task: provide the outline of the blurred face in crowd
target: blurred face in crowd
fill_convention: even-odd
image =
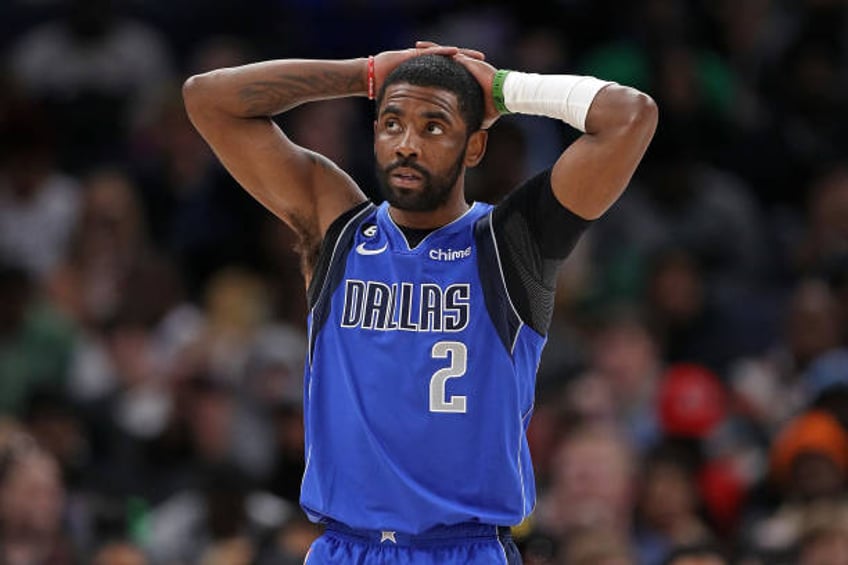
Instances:
[[[838,305],[831,291],[823,281],[809,280],[801,283],[796,289],[789,305],[787,336],[789,347],[801,367],[818,355],[840,344],[840,326]]]
[[[224,458],[231,452],[232,444],[235,406],[232,391],[224,387],[211,384],[197,386],[193,391],[189,406],[190,414],[188,421],[191,430],[193,443],[202,458],[208,460],[219,460]]]
[[[635,565],[631,555],[631,550],[625,535],[593,527],[589,527],[575,531],[570,532],[567,541],[561,548],[556,563],[566,563],[570,565]]]
[[[843,491],[844,479],[838,465],[828,457],[819,453],[808,452],[799,454],[793,463],[792,469],[790,490],[804,500],[823,499],[840,495]]]
[[[565,439],[554,459],[554,469],[552,473],[554,498],[561,527],[566,530],[576,527],[607,527],[614,530],[626,527],[629,519],[632,489],[632,460],[625,444],[611,432],[585,431]]]
[[[650,466],[644,478],[640,503],[641,514],[649,526],[661,532],[671,531],[680,519],[694,513],[696,500],[696,496],[692,482],[683,467],[667,462],[661,462]]]
[[[93,565],[146,565],[148,561],[142,552],[136,547],[128,543],[114,543],[106,546],[99,550],[93,560]]]
[[[664,258],[658,266],[650,281],[648,290],[651,306],[657,316],[668,323],[675,325],[684,325],[697,317],[704,307],[704,290],[701,275],[691,258],[685,255],[677,254]]]
[[[647,390],[652,387],[659,370],[658,348],[654,340],[647,330],[636,322],[624,320],[611,324],[598,333],[592,341],[592,364],[599,375],[610,381],[613,393],[621,403],[630,403],[640,401]]]
[[[52,536],[59,533],[65,494],[57,463],[48,454],[41,452],[34,452],[23,455],[12,463],[0,488],[0,521],[3,537],[20,538],[40,538]]]
[[[812,232],[813,242],[820,249],[816,250],[823,256],[843,252],[848,244],[848,169],[840,167],[817,181],[811,189],[812,194],[808,206],[809,228]]]
[[[848,531],[834,531],[826,532],[814,537],[803,544],[800,552],[799,565],[831,565],[848,563]]]

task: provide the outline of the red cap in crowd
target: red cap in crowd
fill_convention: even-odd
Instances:
[[[703,438],[710,434],[725,417],[727,410],[727,395],[720,380],[712,371],[701,365],[689,363],[679,363],[670,366],[663,375],[659,389],[659,404],[658,408],[660,424],[665,435],[676,437]]]

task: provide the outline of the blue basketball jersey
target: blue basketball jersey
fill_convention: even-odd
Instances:
[[[305,368],[304,411],[306,434],[306,463],[300,503],[313,521],[334,520],[352,527],[418,534],[436,526],[472,522],[499,525],[516,525],[534,508],[535,485],[525,431],[532,413],[535,377],[545,337],[521,322],[507,294],[491,221],[492,206],[476,202],[461,218],[432,232],[412,249],[386,206],[368,205],[346,223],[338,238],[321,252],[331,256],[317,288],[309,315],[309,354]]]

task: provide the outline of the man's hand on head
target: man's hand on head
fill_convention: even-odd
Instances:
[[[461,55],[470,59],[481,61],[485,59],[485,55],[477,50],[452,46],[444,46],[428,41],[418,41],[413,48],[400,50],[384,51],[374,56],[374,64],[375,92],[379,92],[385,79],[398,65],[411,58],[424,55],[440,55],[450,57]]]
[[[501,115],[497,109],[493,97],[493,81],[496,70],[493,66],[481,58],[470,57],[461,51],[454,55],[454,59],[461,63],[474,77],[480,85],[483,92],[485,104],[485,110],[482,125],[482,129],[489,129]]]

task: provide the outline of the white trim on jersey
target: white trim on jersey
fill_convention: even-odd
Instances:
[[[340,232],[335,242],[321,288],[317,295],[314,306],[310,309],[310,314],[312,321],[309,326],[308,344],[309,342],[308,359],[310,368],[311,368],[313,354],[312,329],[315,323],[314,316],[315,309],[322,300],[331,272],[338,249],[339,243],[353,222],[357,220],[364,213],[374,211],[374,203],[370,203],[351,218],[345,225]]]
[[[506,551],[506,549],[499,535],[498,536],[497,525],[495,528],[495,536],[498,543],[502,551],[504,559],[504,564],[509,565],[509,560]]]
[[[512,344],[510,348],[510,354],[512,355],[520,333],[522,328],[526,325],[512,302],[507,285],[498,248],[497,239],[493,227],[493,210],[489,214],[489,226],[502,283],[506,297],[513,312],[520,322],[520,324],[514,335]],[[522,513],[524,518],[528,514],[527,509],[525,487],[525,482],[521,460],[521,441],[518,442],[517,461],[521,486],[522,506]],[[523,437],[523,427],[519,431],[519,437]],[[519,426],[522,427],[523,419],[519,418]]]
[[[506,281],[496,238],[493,227],[493,218],[492,214],[494,210],[493,208],[489,213],[489,225],[500,275],[506,297],[512,310],[516,317],[520,322],[520,324],[514,335],[512,344],[510,348],[510,354],[514,354],[514,348],[522,328],[526,324],[517,311],[511,299]]]

